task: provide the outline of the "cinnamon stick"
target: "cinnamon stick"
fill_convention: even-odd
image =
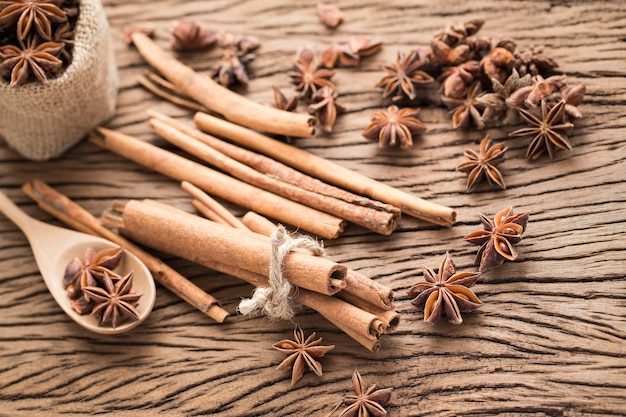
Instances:
[[[195,128],[186,125],[161,113],[149,110],[148,114],[152,120],[158,120],[169,125],[191,137],[248,166],[271,177],[313,192],[363,206],[389,212],[395,212],[400,211],[397,207],[364,197],[323,182],[316,178],[298,171],[279,161],[230,143],[216,137],[207,134]]]
[[[341,219],[268,192],[243,182],[155,146],[121,133],[102,128],[95,129],[102,137],[93,134],[89,136],[90,141],[106,149],[110,150],[144,166],[180,181],[189,181],[209,193],[246,208],[263,214],[280,221],[308,231],[324,238],[336,238],[343,230],[345,222]]]
[[[383,211],[355,204],[306,190],[263,174],[231,158],[208,145],[199,141],[179,130],[157,119],[152,119],[149,123],[157,134],[178,147],[245,182],[305,205],[331,214],[362,226],[368,229],[384,235],[390,235],[397,226],[400,215],[400,211],[394,207],[392,211]]]
[[[340,293],[349,293],[363,300],[374,307],[381,310],[391,310],[393,301],[393,293],[392,289],[377,282],[349,268],[346,273],[346,287]],[[242,217],[242,222],[251,230],[259,234],[266,236],[270,236],[276,228],[276,225],[266,218],[253,212],[248,212]]]
[[[438,225],[450,226],[455,222],[456,212],[451,208],[424,200],[416,196],[384,184],[320,157],[298,148],[278,141],[259,133],[207,114],[199,112],[195,115],[194,120],[197,126],[208,133],[223,137],[278,160],[312,176],[327,182],[349,190],[398,207],[404,213]]]
[[[144,251],[118,234],[103,226],[101,222],[87,211],[64,195],[58,192],[43,182],[38,180],[23,184],[22,189],[44,210],[75,229],[83,232],[108,239],[116,243],[135,255],[150,269],[155,280],[184,300],[221,324],[230,313],[221,308],[219,301],[212,296],[208,294],[157,258]]]
[[[226,224],[232,227],[244,230],[248,230],[248,228],[238,219],[233,215],[223,206],[199,188],[187,181],[182,181],[181,188],[189,194],[196,200],[215,214],[215,217],[221,220]],[[210,220],[216,221],[214,218]],[[222,222],[218,221],[216,222],[220,223]]]
[[[269,276],[270,256],[270,241],[267,237],[252,238],[248,232],[219,224],[172,207],[165,209],[154,204],[131,200],[122,209],[122,222],[118,226],[120,233],[141,244],[211,267],[212,262],[219,262],[253,272],[263,277]],[[331,295],[345,287],[344,279],[347,268],[328,259],[293,251],[285,259],[283,266],[284,276],[294,285],[324,294]]]
[[[311,115],[284,111],[252,101],[218,84],[210,78],[198,73],[169,54],[148,36],[143,33],[136,31],[131,34],[131,40],[145,60],[162,74],[181,92],[202,104],[211,111],[217,112],[235,123],[267,132],[297,137],[312,137],[315,133],[315,119]]]

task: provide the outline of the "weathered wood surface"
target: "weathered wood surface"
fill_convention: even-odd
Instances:
[[[85,332],[63,314],[46,290],[24,236],[2,216],[0,220],[0,416],[116,414],[143,416],[249,416],[326,415],[351,388],[350,376],[357,367],[367,382],[395,388],[389,416],[515,415],[538,416],[626,415],[626,184],[626,127],[626,9],[622,1],[566,2],[441,1],[339,2],[347,17],[337,30],[324,29],[315,13],[315,1],[119,1],[104,1],[112,29],[122,83],[117,114],[108,126],[161,144],[143,123],[148,108],[190,120],[190,113],[157,99],[138,86],[134,77],[147,67],[135,51],[122,43],[122,29],[139,19],[152,23],[164,45],[175,18],[194,18],[216,29],[255,35],[262,40],[246,94],[254,100],[270,102],[272,84],[290,92],[286,74],[298,46],[308,43],[321,49],[332,41],[345,41],[356,34],[380,36],[386,44],[380,53],[364,60],[358,69],[339,69],[335,78],[346,113],[340,117],[334,134],[295,142],[301,147],[380,180],[458,210],[458,223],[448,230],[405,217],[392,237],[378,236],[352,225],[343,238],[326,242],[331,257],[394,288],[402,322],[397,332],[384,338],[381,352],[369,353],[315,313],[303,309],[294,320],[337,348],[322,359],[325,374],[319,378],[309,372],[292,388],[289,373],[274,370],[283,358],[270,344],[292,335],[292,324],[234,315],[219,326],[161,287],[150,319],[126,337],[101,336]],[[359,136],[373,110],[384,106],[380,92],[373,86],[382,75],[381,64],[393,60],[397,51],[425,45],[440,26],[474,18],[487,19],[482,34],[512,36],[520,45],[545,44],[573,85],[584,81],[588,91],[581,109],[585,116],[572,133],[573,152],[559,152],[555,160],[526,161],[524,140],[508,140],[509,158],[502,166],[509,189],[464,192],[465,178],[454,170],[467,146],[476,147],[485,132],[453,131],[445,108],[423,108],[421,118],[430,128],[411,151],[381,150]],[[35,217],[58,223],[40,210],[19,190],[22,182],[42,178],[97,215],[115,199],[151,198],[193,211],[189,199],[176,183],[83,141],[59,160],[42,163],[26,161],[6,147],[0,147],[0,188]],[[421,264],[436,267],[445,251],[452,253],[460,270],[471,270],[476,247],[464,243],[461,237],[479,227],[477,212],[491,214],[507,205],[532,212],[528,229],[519,247],[520,260],[486,273],[475,289],[485,306],[467,316],[463,325],[426,325],[406,295],[407,288],[421,277]],[[231,313],[241,297],[250,295],[251,286],[182,260],[164,256],[174,268],[220,299]],[[199,70],[207,70],[217,57],[216,51],[182,57]],[[493,139],[505,138],[506,130],[491,130]]]

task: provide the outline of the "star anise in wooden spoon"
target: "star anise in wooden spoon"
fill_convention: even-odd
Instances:
[[[76,257],[67,265],[64,275],[64,285],[71,299],[79,298],[81,294],[81,288],[89,286],[96,286],[98,281],[103,282],[105,272],[111,275],[116,275],[112,272],[120,265],[124,251],[122,247],[117,248],[109,248],[98,251],[92,248],[88,248],[85,253],[85,262]]]
[[[133,272],[131,272],[114,283],[111,275],[105,271],[103,275],[104,288],[93,286],[84,287],[83,291],[96,303],[92,311],[92,315],[100,315],[100,324],[110,321],[113,328],[115,328],[126,318],[133,320],[139,320],[139,315],[135,307],[142,294],[135,294],[132,289],[133,281]]]
[[[475,260],[475,264],[480,264],[479,271],[481,272],[500,265],[506,260],[513,261],[518,258],[518,253],[514,246],[522,240],[522,234],[525,230],[529,216],[529,212],[524,212],[514,215],[512,213],[512,207],[507,207],[496,214],[492,220],[482,214],[479,214],[484,230],[472,232],[464,237],[464,240],[470,243],[478,245],[482,245],[477,254]]]
[[[459,324],[463,321],[461,314],[473,311],[483,305],[470,288],[478,279],[481,273],[456,273],[456,267],[450,255],[446,253],[437,273],[423,265],[423,273],[425,280],[414,284],[408,291],[409,296],[413,298],[412,303],[417,306],[424,306],[424,321],[428,323],[434,323],[439,320],[444,313],[450,323]]]
[[[292,385],[302,378],[306,366],[318,376],[322,376],[322,365],[314,359],[323,356],[335,347],[334,345],[322,346],[322,338],[315,340],[315,332],[305,339],[304,332],[297,324],[294,330],[294,340],[282,340],[274,344],[273,347],[289,356],[275,369],[280,370],[286,370],[293,367],[291,383]]]

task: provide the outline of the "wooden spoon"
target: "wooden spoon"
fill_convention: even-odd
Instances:
[[[65,289],[63,280],[65,268],[72,259],[76,257],[83,260],[86,249],[91,247],[98,251],[105,248],[120,247],[110,241],[102,238],[55,226],[44,223],[29,216],[14,204],[5,194],[0,191],[0,210],[14,223],[22,230],[28,239],[41,274],[49,290],[60,307],[77,323],[87,329],[97,333],[106,334],[116,334],[125,332],[135,327],[145,320],[154,306],[156,293],[153,277],[145,265],[135,255],[125,251],[121,263],[116,272],[123,276],[133,270],[133,287],[136,292],[142,295],[136,308],[139,316],[139,320],[133,321],[125,321],[114,329],[107,322],[100,326],[97,318],[90,315],[79,315],[71,305],[71,301]]]

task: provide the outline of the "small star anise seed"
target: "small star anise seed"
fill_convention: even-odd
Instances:
[[[305,341],[304,332],[297,323],[294,332],[294,340],[282,340],[274,344],[273,347],[289,356],[275,369],[280,370],[286,370],[293,367],[291,383],[292,385],[302,378],[306,366],[318,376],[322,376],[322,365],[313,358],[319,358],[323,356],[335,347],[334,345],[322,346],[322,337],[314,341],[315,333],[312,333]]]

